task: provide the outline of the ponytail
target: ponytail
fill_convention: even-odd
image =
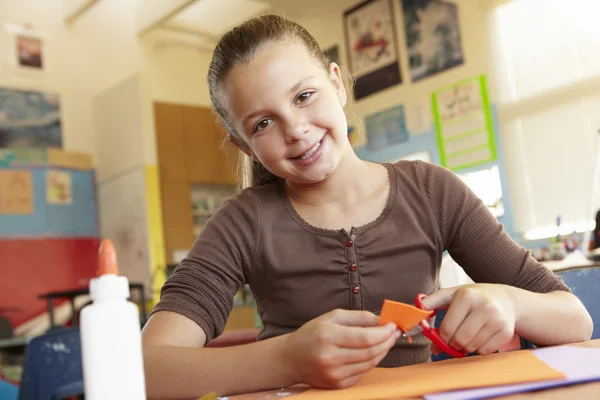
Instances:
[[[238,151],[238,183],[240,190],[250,187],[258,187],[279,182],[283,179],[268,171],[260,162],[255,161],[241,151]]]

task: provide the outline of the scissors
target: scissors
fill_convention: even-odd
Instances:
[[[437,310],[433,310],[432,314],[425,319],[421,320],[415,327],[406,332],[404,332],[402,336],[407,337],[413,336],[419,333],[421,333],[429,339],[442,351],[455,358],[460,358],[465,357],[468,353],[457,350],[449,346],[441,337],[438,328],[433,328],[429,320],[437,314]],[[422,310],[429,311],[424,308],[422,301],[426,296],[423,294],[418,294],[415,299],[415,306]]]

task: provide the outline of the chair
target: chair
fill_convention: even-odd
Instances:
[[[596,339],[600,338],[600,266],[586,266],[582,267],[575,267],[557,271],[556,274],[562,277],[565,283],[582,302],[591,316],[594,323],[594,328],[591,339]]]
[[[57,400],[72,396],[82,395],[84,391],[83,380],[80,335],[79,328],[61,328],[32,339],[27,346],[22,380],[19,395],[19,400]]]
[[[5,400],[17,400],[18,398],[18,387],[12,384],[2,380],[0,380],[0,399]]]

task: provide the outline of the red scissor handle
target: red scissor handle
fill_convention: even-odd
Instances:
[[[461,358],[466,356],[468,354],[466,352],[457,350],[449,346],[441,337],[438,328],[434,328],[430,325],[429,320],[431,318],[438,312],[435,309],[432,314],[428,318],[421,321],[419,325],[421,326],[422,333],[429,339],[442,351],[451,356],[455,358]],[[426,297],[424,294],[418,294],[415,299],[415,303],[416,307],[426,311],[422,303],[422,299]]]

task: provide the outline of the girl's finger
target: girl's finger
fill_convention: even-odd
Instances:
[[[396,326],[392,323],[381,326],[363,328],[365,327],[347,326],[332,324],[330,329],[331,329],[332,344],[344,348],[352,348],[354,349],[369,348],[384,342],[393,337],[395,337],[397,331]]]
[[[345,377],[340,382],[340,386],[346,387],[346,384],[351,381],[353,382],[359,379],[367,372],[378,365],[388,352],[386,350],[380,354],[372,358],[362,362],[351,364],[346,365],[340,368],[340,375]]]
[[[499,330],[482,346],[476,351],[480,354],[485,355],[490,354],[494,352],[500,348],[500,347],[508,342],[512,339],[513,334],[507,331]]]
[[[471,342],[464,346],[463,349],[469,353],[474,352],[481,348],[486,343],[499,331],[498,327],[488,323],[483,327],[471,341]]]
[[[387,353],[394,345],[398,339],[397,335],[393,334],[390,338],[374,346],[360,349],[348,348],[341,348],[336,351],[336,355],[339,360],[339,365],[345,365],[359,363],[371,360]]]
[[[470,312],[460,325],[452,337],[447,343],[455,349],[460,350],[465,349],[479,334],[484,328],[489,317],[485,310],[480,309]],[[495,331],[489,332],[489,338]],[[485,343],[485,340],[479,344]]]
[[[377,325],[379,318],[378,316],[368,311],[348,310],[338,309],[331,312],[327,315],[327,320],[334,323],[347,326],[373,327]]]
[[[440,335],[445,342],[449,343],[456,333],[458,329],[470,313],[470,305],[460,301],[460,299],[455,297],[455,299],[450,306],[440,326]]]
[[[442,352],[440,348],[434,343],[432,342],[430,347],[432,354],[437,355],[438,355]]]

